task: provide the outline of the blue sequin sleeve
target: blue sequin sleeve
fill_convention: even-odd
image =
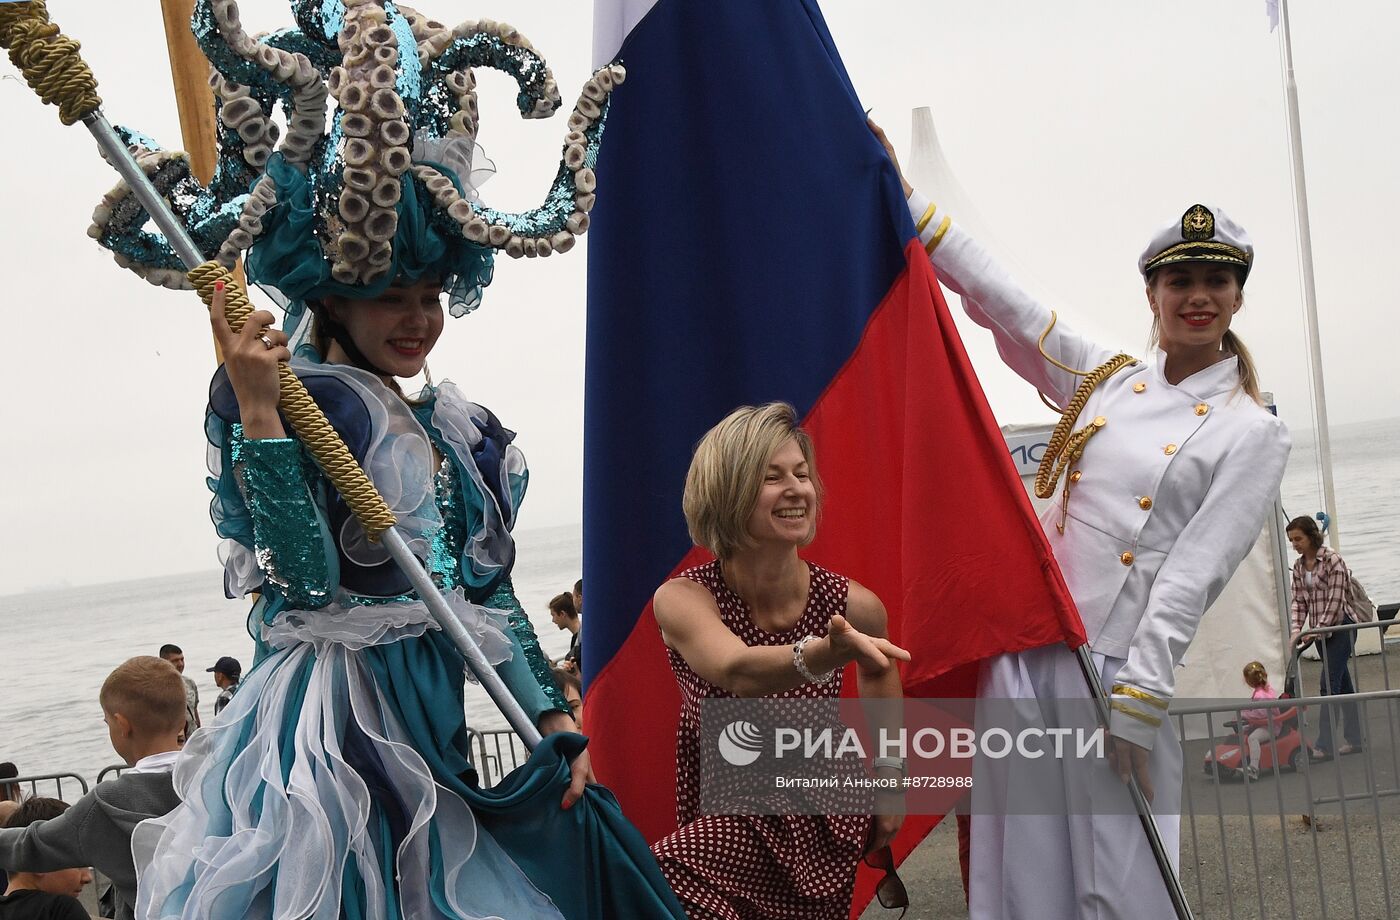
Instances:
[[[508,578],[503,580],[493,592],[482,604],[490,608],[506,611],[514,642],[521,650],[509,660],[497,666],[497,672],[515,697],[536,723],[542,713],[553,710],[572,713],[554,678],[549,662],[541,650],[534,630],[514,593],[512,584]]]
[[[234,446],[235,471],[252,521],[255,556],[268,586],[282,594],[293,606],[309,610],[323,607],[331,600],[338,577],[337,556],[323,512],[313,497],[305,468],[302,448],[296,440],[288,438],[240,440]]]

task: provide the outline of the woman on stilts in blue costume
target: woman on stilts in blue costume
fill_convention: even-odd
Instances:
[[[544,206],[521,215],[503,214],[480,204],[474,66],[501,68],[518,79],[522,115],[549,115],[561,104],[553,78],[527,40],[511,27],[483,21],[449,29],[389,0],[302,0],[292,5],[299,27],[254,40],[243,31],[234,0],[200,0],[193,19],[197,37],[214,66],[222,159],[207,189],[190,180],[181,161],[130,132],[144,165],[204,250],[228,264],[246,252],[246,270],[287,312],[281,330],[260,310],[235,334],[216,293],[210,319],[226,361],[211,385],[208,419],[213,520],[223,541],[228,596],[258,595],[248,620],[258,660],[219,719],[190,738],[174,775],[182,806],[140,827],[132,843],[140,875],[138,918],[540,918],[683,917],[641,838],[591,776],[586,750],[510,583],[515,548],[510,532],[528,477],[511,431],[446,381],[406,396],[395,379],[419,375],[444,325],[443,291],[455,316],[472,310],[491,277],[494,251],[536,256],[565,251],[586,228],[594,187],[592,169],[610,90],[623,71],[607,67],[589,80],[570,119],[563,162]],[[528,763],[489,791],[478,787],[463,711],[464,660],[387,554],[365,531],[278,413],[278,364],[288,361],[397,517],[397,528],[495,670],[545,738]],[[152,282],[181,286],[168,247],[118,188],[98,211],[94,236]],[[269,115],[281,100],[289,128],[280,146]],[[338,103],[326,134],[328,94]]]

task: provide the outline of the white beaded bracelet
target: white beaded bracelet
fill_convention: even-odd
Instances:
[[[835,670],[828,671],[819,676],[810,670],[804,659],[803,651],[806,644],[818,638],[814,635],[808,635],[795,643],[792,648],[793,666],[807,683],[824,684],[829,682],[834,678]]]

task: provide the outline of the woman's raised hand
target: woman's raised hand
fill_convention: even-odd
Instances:
[[[844,616],[836,615],[830,618],[826,637],[833,653],[841,659],[842,663],[854,661],[863,672],[880,673],[893,666],[895,660],[908,661],[912,658],[908,651],[895,645],[885,638],[868,635],[857,630]]]
[[[906,198],[913,193],[913,187],[905,178],[894,148],[881,127],[871,119],[867,118],[867,126],[884,148],[888,156],[895,166],[900,178],[904,193]]]
[[[225,312],[225,291],[221,283],[216,286],[210,305],[210,318],[214,336],[221,352],[229,379],[238,401],[245,436],[252,439],[285,436],[277,411],[279,397],[278,364],[291,358],[285,333],[271,327],[276,318],[266,310],[255,311],[248,318],[240,332],[236,333],[230,327]]]

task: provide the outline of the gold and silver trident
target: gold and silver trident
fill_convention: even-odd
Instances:
[[[246,291],[231,268],[206,258],[102,112],[95,76],[79,54],[79,43],[63,35],[49,18],[44,0],[0,0],[0,44],[44,103],[56,105],[65,126],[81,121],[93,135],[107,161],[115,168],[188,271],[187,279],[209,308],[217,283],[223,282],[226,316],[233,331],[240,332],[252,311]],[[396,528],[396,518],[291,368],[284,363],[279,368],[280,408],[296,436],[300,438],[371,538],[382,543],[430,611],[438,625],[462,653],[469,668],[531,751],[542,739],[537,728],[493,668],[470,633],[455,616]],[[586,172],[590,188],[578,190],[591,207],[591,169]],[[489,244],[507,250],[514,239],[491,240]],[[570,227],[570,234],[586,229],[586,213],[581,228]],[[584,168],[582,161],[571,167],[576,173]]]

